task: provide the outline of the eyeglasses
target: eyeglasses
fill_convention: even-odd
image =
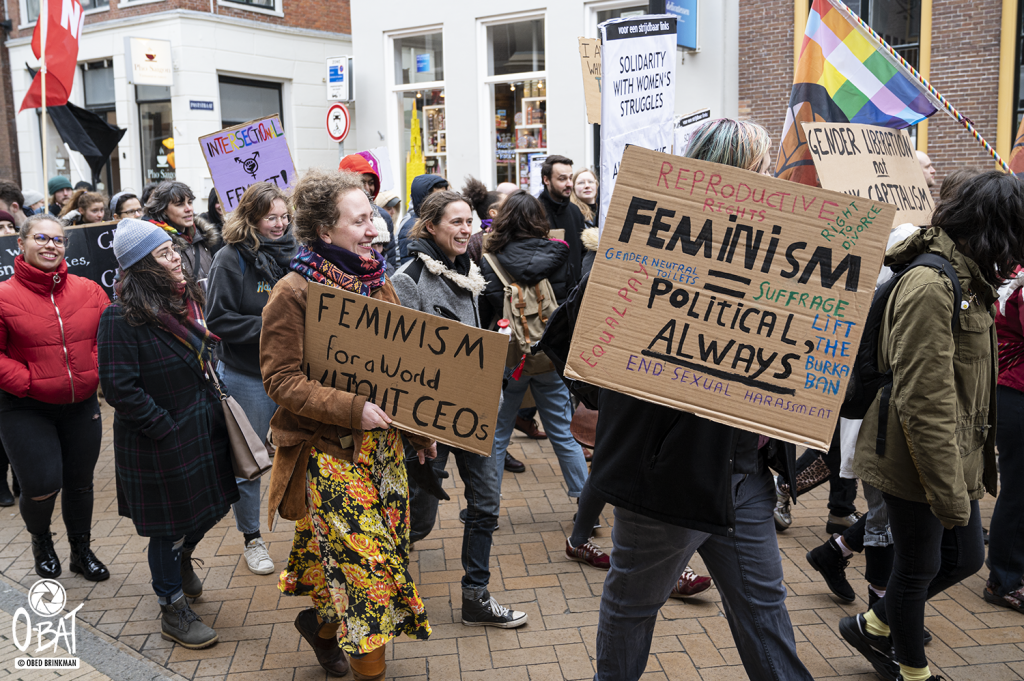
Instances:
[[[50,236],[40,233],[32,235],[34,242],[40,246],[44,246],[51,240],[56,247],[65,247],[69,242],[69,238],[65,236]]]
[[[141,207],[136,209],[134,209],[120,212],[119,215],[124,216],[133,216],[137,217],[142,215],[144,211]]]
[[[174,248],[171,248],[153,256],[158,259],[163,259],[171,263],[175,258],[180,256]]]
[[[269,215],[262,218],[262,221],[268,224],[281,224],[286,225],[290,224],[290,216],[286,214],[287,215]]]

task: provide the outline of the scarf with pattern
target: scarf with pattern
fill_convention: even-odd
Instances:
[[[157,316],[163,328],[196,353],[201,366],[205,369],[205,361],[212,359],[213,348],[222,340],[207,328],[204,313],[200,305],[189,297],[185,297],[183,301],[186,308],[187,318],[183,321],[166,311],[160,311]],[[180,293],[184,295],[185,287],[183,283],[180,288]]]
[[[177,236],[182,238],[189,243],[192,244],[192,235],[187,233],[180,232],[176,227],[168,223],[159,221],[150,217],[150,222],[151,222],[167,232],[172,236]]]
[[[385,283],[386,265],[383,255],[371,250],[372,256],[360,256],[346,249],[329,244],[317,239],[313,246],[301,245],[288,267],[310,281],[350,291],[362,295],[369,296],[374,289],[381,287]]]

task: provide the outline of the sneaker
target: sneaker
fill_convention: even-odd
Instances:
[[[860,512],[854,512],[847,516],[836,516],[829,513],[826,525],[826,532],[831,535],[834,534],[840,534],[845,530],[857,522],[863,514]]]
[[[711,577],[699,575],[693,572],[691,568],[687,566],[680,577],[677,581],[675,586],[670,594],[670,598],[685,599],[706,591],[712,586],[712,581]]]
[[[779,490],[778,483],[778,476],[774,476],[776,494],[777,498],[774,513],[775,526],[777,531],[784,531],[792,525],[792,519],[790,507],[790,497]]]
[[[217,643],[219,637],[214,630],[202,622],[200,616],[195,613],[188,604],[187,598],[183,595],[171,604],[160,605],[161,613],[161,637],[166,640],[174,642],[186,648],[196,650],[210,647]]]
[[[845,576],[845,570],[849,564],[849,560],[844,556],[841,548],[836,541],[835,537],[831,537],[827,542],[806,553],[806,559],[810,566],[821,574],[829,588],[836,597],[847,603],[855,602],[855,592]]]
[[[597,546],[589,541],[576,547],[572,546],[569,538],[567,538],[565,551],[568,558],[575,561],[585,563],[597,569],[604,570],[610,569],[610,558]]]
[[[507,629],[516,628],[526,624],[528,618],[526,613],[512,610],[500,605],[486,590],[480,600],[471,600],[463,597],[462,606],[462,623],[467,626],[492,626]]]
[[[253,539],[245,546],[244,555],[249,570],[253,573],[259,575],[264,575],[273,573],[275,569],[274,563],[270,556],[266,545],[261,537],[258,537]]]
[[[994,605],[1015,610],[1024,613],[1024,585],[1019,586],[1013,591],[1008,592],[1005,596],[998,596],[994,588],[992,581],[988,580],[982,594],[985,601]]]
[[[896,681],[900,675],[899,667],[894,658],[890,637],[870,635],[866,630],[866,621],[863,615],[859,614],[854,616],[842,618],[839,623],[839,631],[842,637],[869,661],[877,674],[886,681]]]
[[[468,509],[465,508],[459,511],[458,518],[462,524],[466,524],[468,516]],[[495,522],[494,531],[497,531],[499,528],[499,523],[496,519]]]

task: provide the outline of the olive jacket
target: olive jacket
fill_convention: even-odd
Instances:
[[[305,473],[311,446],[329,455],[352,461],[355,447],[362,441],[361,416],[367,397],[321,385],[318,381],[307,378],[302,368],[307,294],[307,280],[296,272],[290,272],[276,284],[262,313],[263,321],[260,339],[260,364],[265,390],[279,407],[271,420],[273,440],[277,449],[272,468],[269,494],[268,527],[273,528],[276,513],[289,520],[298,520],[306,515]],[[372,298],[395,304],[400,303],[389,280],[371,293]],[[429,448],[433,441],[418,435],[403,433],[417,450]]]
[[[945,527],[966,526],[970,517],[970,501],[996,492],[997,476],[995,454],[997,340],[993,319],[996,290],[983,279],[976,263],[958,250],[954,243],[940,228],[932,227],[912,235],[888,251],[884,263],[889,266],[905,264],[921,253],[935,253],[950,261],[959,278],[966,306],[960,310],[957,330],[951,328],[954,300],[952,285],[942,273],[930,267],[915,268],[902,277],[890,297],[879,335],[878,368],[894,371],[884,455],[877,455],[876,446],[879,418],[879,400],[877,396],[862,423],[854,460],[854,471],[868,484],[896,497],[928,505]]]

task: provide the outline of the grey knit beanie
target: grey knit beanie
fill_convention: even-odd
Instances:
[[[171,241],[171,237],[164,229],[153,223],[132,218],[125,218],[118,223],[115,233],[113,243],[114,254],[121,269],[128,269],[165,242]]]

